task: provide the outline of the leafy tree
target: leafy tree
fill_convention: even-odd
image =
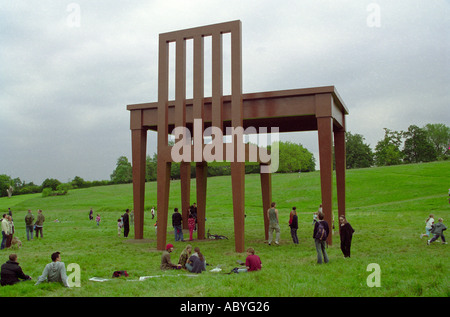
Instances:
[[[374,155],[369,145],[364,143],[364,137],[359,134],[353,134],[347,131],[345,135],[346,139],[346,165],[347,169],[356,168],[360,168],[369,167],[373,165],[374,161]]]
[[[131,164],[125,156],[120,156],[117,161],[116,168],[111,175],[111,179],[112,183],[118,184],[131,183],[132,181],[132,166]]]
[[[384,127],[385,133],[384,139],[379,141],[375,148],[375,163],[377,166],[392,165],[397,165],[402,163],[403,155],[402,151],[400,149],[402,142],[403,132],[393,131]]]
[[[84,179],[78,176],[75,176],[71,183],[74,189],[75,188],[83,188],[88,187],[88,185],[84,180]]]
[[[152,156],[154,157],[149,157],[151,156],[147,155],[146,160],[146,181],[155,181],[157,178],[157,155],[156,153]]]
[[[289,142],[279,142],[279,163],[278,172],[285,173],[303,171],[301,172],[315,171],[315,159],[312,153],[310,152],[300,144],[296,144],[288,141]]]
[[[427,134],[426,130],[419,127],[415,125],[410,125],[407,131],[403,134],[406,138],[403,151],[404,155],[404,161],[407,163],[414,163],[435,161],[437,157],[436,149],[429,140]]]
[[[443,124],[427,124],[424,128],[427,134],[428,141],[434,146],[438,159],[446,159],[450,158],[450,153],[449,149],[450,145],[450,127]]]
[[[12,180],[11,177],[5,174],[1,174],[0,177],[0,197],[3,197],[8,195],[7,192],[8,189],[11,185]]]
[[[47,178],[48,179],[45,179],[41,186],[42,186],[43,190],[45,188],[51,188],[54,192],[57,189],[58,185],[62,184],[61,183],[59,180],[55,179],[51,179]]]

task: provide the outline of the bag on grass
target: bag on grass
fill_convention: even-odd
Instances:
[[[327,237],[327,233],[325,229],[325,226],[323,225],[323,221],[319,221],[318,224],[317,232],[316,233],[315,238],[322,241],[326,241]]]
[[[117,271],[113,272],[112,278],[113,277],[119,277],[123,276],[127,277],[129,276],[127,272],[128,271]]]

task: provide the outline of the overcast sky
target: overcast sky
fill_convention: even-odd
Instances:
[[[0,6],[0,173],[40,185],[45,178],[55,178],[65,183],[78,175],[86,180],[109,180],[118,158],[124,154],[131,162],[131,141],[127,104],[157,101],[158,33],[235,20],[242,20],[243,48],[243,93],[334,85],[351,113],[347,117],[347,131],[362,134],[373,149],[384,134],[383,128],[406,130],[411,123],[421,127],[428,123],[450,123],[450,0],[357,0],[351,1],[329,0],[244,0],[209,0],[119,1],[115,0],[63,1],[2,0]],[[301,143],[317,156],[317,132],[282,135],[280,139]],[[148,153],[152,155],[156,148],[156,135],[152,131],[149,135]]]

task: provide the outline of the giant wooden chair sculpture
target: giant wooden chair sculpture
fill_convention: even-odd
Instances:
[[[158,216],[157,249],[161,250],[165,249],[169,202],[170,174],[173,147],[168,144],[169,131],[176,127],[186,127],[190,134],[194,136],[194,144],[188,147],[204,148],[203,139],[203,132],[206,127],[217,127],[224,131],[226,127],[258,128],[263,127],[277,127],[280,132],[307,131],[318,130],[322,202],[325,218],[330,224],[332,217],[332,150],[334,133],[338,211],[339,215],[345,214],[345,116],[348,112],[334,86],[247,94],[242,94],[241,21],[233,21],[207,26],[160,34],[159,41],[159,59],[158,102],[128,105],[132,135],[133,192],[135,219],[135,239],[143,239],[143,232],[147,130],[156,130],[158,134],[157,161],[157,204]],[[187,223],[187,211],[190,204],[190,162],[196,162],[196,177],[198,216],[198,238],[203,240],[205,233],[207,163],[202,154],[193,150],[190,155],[191,159],[180,163],[181,191],[181,207],[184,223]],[[237,157],[243,138],[233,137],[232,143],[234,156],[231,162],[232,194],[234,221],[235,243],[236,252],[244,252],[244,199],[245,161]],[[223,33],[231,33],[231,96],[223,96],[222,79],[222,37]],[[204,39],[207,35],[212,37],[212,98],[204,98]],[[265,238],[268,238],[268,221],[266,213],[272,200],[271,173],[261,173],[262,206],[265,228]],[[193,38],[193,74],[194,78],[193,99],[186,100],[186,42]],[[169,81],[168,50],[170,42],[176,42],[175,101],[169,101],[168,93]],[[187,136],[177,135],[175,141],[179,142]],[[250,146],[246,145],[247,159]],[[332,234],[327,241],[332,243]]]

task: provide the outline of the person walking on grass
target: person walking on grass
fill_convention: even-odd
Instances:
[[[423,238],[425,236],[429,236],[427,237],[432,238],[432,234],[431,233],[432,227],[434,223],[434,215],[432,214],[430,214],[428,218],[425,222],[426,222],[426,228],[425,226],[426,233],[420,235],[420,238]]]
[[[293,207],[290,216],[290,220],[289,224],[291,232],[291,236],[294,244],[299,244],[297,233],[298,227],[298,218],[296,210],[296,207]]]
[[[96,221],[98,227],[99,225],[99,224],[101,220],[101,218],[99,214],[97,214]]]
[[[443,230],[444,232],[447,228],[443,223],[443,218],[439,218],[438,223],[434,224],[434,225],[431,231],[434,235],[435,236],[431,239],[427,241],[428,246],[429,245],[435,241],[440,237],[442,241],[442,244],[447,244],[447,243],[443,234]]]
[[[354,232],[354,230],[350,224],[346,219],[344,215],[339,216],[340,231],[339,229],[341,244],[340,246],[345,258],[350,257],[350,253],[352,237]]]
[[[279,225],[278,210],[275,208],[277,203],[273,202],[271,204],[271,208],[267,210],[267,214],[269,221],[269,230],[268,245],[271,245],[273,238],[273,231],[277,232],[276,233],[275,240],[275,244],[279,246],[280,234],[280,227]]]
[[[323,256],[323,262],[328,263],[329,261],[328,256],[326,250],[326,240],[329,234],[329,228],[328,224],[324,219],[324,214],[320,212],[318,214],[318,220],[315,224],[314,229],[313,236],[317,253],[317,263],[322,265],[322,254]]]

